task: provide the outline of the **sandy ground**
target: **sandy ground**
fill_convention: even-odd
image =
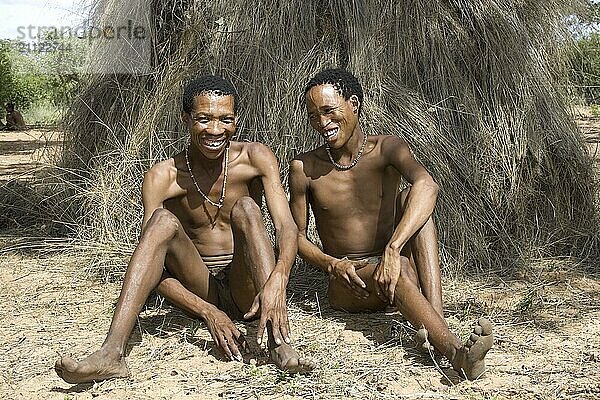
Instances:
[[[465,338],[479,315],[487,315],[495,324],[496,345],[488,355],[488,373],[478,382],[460,381],[444,360],[422,355],[412,347],[410,326],[397,314],[348,315],[331,310],[324,296],[324,281],[312,274],[308,283],[302,280],[303,268],[297,269],[289,287],[290,320],[294,335],[294,343],[301,353],[317,361],[320,367],[310,375],[289,376],[266,364],[266,356],[254,345],[255,354],[247,357],[244,363],[228,362],[219,354],[203,324],[151,297],[129,342],[127,360],[133,377],[94,384],[72,385],[61,381],[52,370],[57,356],[68,354],[81,358],[97,348],[103,341],[120,288],[120,282],[102,282],[85,275],[84,269],[94,261],[84,252],[58,251],[43,256],[33,251],[6,251],[8,246],[19,238],[0,232],[0,311],[0,398],[5,399],[247,399],[303,398],[410,399],[600,399],[600,277],[586,273],[564,261],[541,263],[513,278],[502,279],[498,276],[446,279],[444,283],[446,317],[453,331]],[[40,130],[0,136],[0,169],[3,179],[31,179],[29,170],[44,165],[44,151],[57,145],[58,134]],[[600,120],[584,117],[579,121],[591,147],[598,142]],[[255,335],[256,322],[237,326],[251,338]]]

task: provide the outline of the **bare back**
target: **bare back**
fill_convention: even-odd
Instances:
[[[399,191],[401,176],[399,172],[383,155],[383,148],[386,136],[370,136],[365,153],[355,167],[347,171],[337,171],[329,160],[324,146],[298,156],[296,160],[301,162],[304,177],[306,186],[306,196],[315,217],[317,229],[323,245],[324,252],[335,256],[351,255],[360,256],[381,253],[394,232],[396,216],[396,201]]]

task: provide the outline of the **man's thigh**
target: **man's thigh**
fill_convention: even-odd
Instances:
[[[210,272],[194,244],[184,232],[180,232],[177,236],[178,238],[176,242],[171,244],[167,252],[165,263],[165,270],[176,279],[188,290],[206,301],[216,305],[218,304],[218,285],[214,277]]]
[[[251,269],[248,265],[242,251],[238,252],[235,252],[229,273],[229,288],[231,292],[231,297],[240,311],[245,314],[250,309],[256,295],[261,288],[255,288],[254,278]]]
[[[366,289],[370,295],[365,299],[357,297],[354,292],[347,288],[343,282],[339,278],[331,279],[329,281],[328,296],[330,305],[335,309],[342,310],[349,312],[366,312],[381,311],[386,309],[388,304],[382,301],[375,293],[375,282],[372,276],[378,264],[368,264],[364,267],[356,270],[357,274],[366,285]]]

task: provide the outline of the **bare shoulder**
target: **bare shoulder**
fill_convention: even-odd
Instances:
[[[264,144],[257,142],[245,142],[247,143],[242,143],[244,150],[248,155],[248,159],[251,165],[257,168],[261,171],[265,171],[265,169],[275,169],[278,171],[279,168],[277,159],[273,152],[269,147]]]
[[[299,154],[294,157],[290,163],[290,170],[301,171],[306,171],[307,168],[310,169],[314,168],[316,164],[322,161],[328,162],[327,152],[326,154],[325,145],[316,148],[312,150]]]
[[[304,168],[305,162],[305,158],[300,155],[292,159],[289,165],[289,170],[290,178],[294,179],[302,177],[306,177],[305,166]]]
[[[142,195],[145,197],[150,196],[155,197],[159,197],[164,200],[174,196],[174,185],[176,185],[177,170],[174,157],[154,164],[145,174],[142,189]]]
[[[395,151],[409,149],[408,144],[406,140],[394,135],[378,135],[374,137],[378,140],[378,143],[382,146],[382,151],[386,152],[389,151]]]

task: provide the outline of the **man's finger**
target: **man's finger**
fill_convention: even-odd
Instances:
[[[347,276],[344,276],[344,279],[342,279],[342,282],[346,288],[352,290],[354,289],[353,286],[349,280]]]
[[[237,342],[239,347],[244,353],[248,353],[250,351],[248,343],[245,337],[241,332],[237,331],[236,338],[235,336],[236,342]]]
[[[366,298],[369,296],[369,292],[365,289],[366,285],[362,279],[358,276],[355,271],[352,271],[349,275],[351,282],[349,282],[353,285],[353,289],[359,298]]]
[[[364,282],[358,275],[355,270],[353,270],[349,272],[349,276],[351,280],[361,288],[366,288],[366,284]]]
[[[380,283],[376,281],[375,293],[383,302],[387,302],[388,300],[387,296],[385,291]]]
[[[242,361],[243,359],[241,354],[239,350],[237,341],[234,336],[231,332],[226,332],[228,333],[224,334],[225,342],[228,347],[230,358],[233,360]]]
[[[225,354],[230,360],[233,359],[231,351],[227,340],[225,336],[221,335],[220,336],[218,339],[218,343],[220,347]]]
[[[259,295],[257,295],[254,300],[252,305],[249,311],[245,314],[244,315],[244,319],[249,319],[255,316],[257,313],[260,307],[260,304]]]
[[[275,342],[275,344],[280,345],[284,342],[283,341],[280,331],[280,328],[279,321],[275,320],[271,321],[271,325],[273,338]]]
[[[349,287],[354,295],[359,298],[364,298],[368,297],[369,293],[368,291],[360,287],[356,284],[353,282],[349,282]]]
[[[289,321],[286,314],[286,315],[282,316],[282,319],[280,325],[281,336],[282,336],[284,341],[289,344],[291,342],[289,332]]]
[[[264,314],[264,312],[261,316],[257,329],[257,342],[260,346],[262,343],[262,341],[266,325],[266,318]]]
[[[387,289],[387,295],[388,297],[387,299],[391,305],[392,304],[394,303],[394,298],[396,286],[397,281],[395,280],[391,282],[390,283]]]

